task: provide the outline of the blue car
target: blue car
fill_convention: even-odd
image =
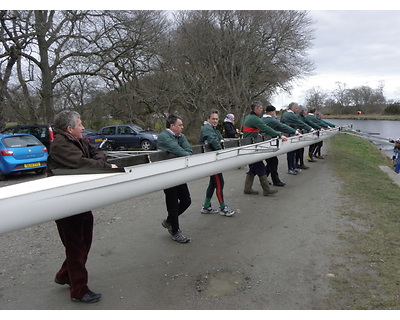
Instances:
[[[39,174],[43,173],[47,165],[48,150],[38,139],[31,135],[27,134],[0,134],[0,180],[4,180],[6,176],[14,172],[29,171],[33,171]]]
[[[155,150],[159,132],[154,131],[146,130],[137,125],[133,124],[122,124],[120,125],[114,125],[101,128],[98,132],[98,134],[105,142],[101,147],[105,150],[111,151],[112,150],[131,150],[140,149],[144,151]]]
[[[85,128],[83,131],[83,139],[86,140],[92,144],[93,144],[99,147],[101,144],[103,140],[103,137],[96,133],[98,132],[92,129]]]

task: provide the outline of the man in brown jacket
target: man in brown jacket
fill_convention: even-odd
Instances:
[[[92,303],[100,300],[101,294],[92,292],[88,287],[88,273],[85,266],[92,241],[93,227],[93,216],[91,210],[65,218],[56,220],[57,228],[62,242],[65,247],[66,258],[55,277],[54,281],[58,284],[63,285],[68,284],[70,287],[70,294],[71,300],[75,302]],[[61,111],[55,118],[55,140],[51,143],[47,169],[48,176],[54,175],[56,169],[106,168],[116,168],[116,165],[107,163],[104,152],[98,148],[82,138],[82,133],[84,129],[79,114],[73,111]]]

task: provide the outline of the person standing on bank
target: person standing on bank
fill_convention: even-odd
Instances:
[[[224,199],[223,191],[224,185],[224,181],[222,173],[217,173],[219,174],[212,175],[209,182],[203,207],[200,212],[204,214],[215,213],[219,213],[224,216],[231,216],[235,214],[235,211],[229,209],[229,207],[225,204]],[[216,128],[218,124],[219,120],[219,114],[217,110],[211,110],[208,114],[207,119],[204,123],[201,129],[200,138],[200,143],[208,145],[213,151],[222,149],[221,142],[223,138],[220,132]],[[219,204],[219,210],[211,208],[211,200],[215,190],[216,194]]]
[[[168,215],[166,219],[162,221],[162,226],[167,229],[172,236],[172,240],[182,243],[188,243],[191,239],[185,236],[180,229],[179,221],[179,217],[191,204],[191,196],[187,184],[185,183],[164,190],[166,204]],[[166,121],[166,129],[159,134],[157,141],[157,148],[168,152],[175,157],[179,157],[192,155],[193,151],[186,137],[182,132],[183,128],[184,128],[182,118],[176,115],[169,115]]]
[[[261,102],[257,101],[251,104],[251,110],[250,114],[246,116],[244,121],[243,128],[244,133],[243,138],[257,138],[259,134],[271,136],[272,138],[276,137],[280,137],[283,141],[287,141],[287,137],[276,131],[264,123],[261,117],[263,113],[263,106]],[[249,170],[246,174],[246,177],[244,191],[245,194],[258,194],[258,192],[253,190],[252,187],[254,181],[254,177],[257,175],[259,177],[260,183],[262,187],[264,196],[268,196],[274,194],[279,191],[270,189],[266,174],[266,170],[265,165],[263,161],[257,161],[259,162],[249,164]]]
[[[224,132],[224,138],[236,138],[239,133],[239,129],[236,129],[234,125],[235,118],[233,114],[227,114],[225,119],[224,120],[223,124]]]
[[[296,130],[310,132],[315,130],[300,119],[298,115],[301,109],[299,105],[295,102],[291,102],[288,107],[288,110],[282,114],[281,118],[281,122],[291,127]],[[287,152],[287,158],[288,174],[297,175],[296,160],[296,154],[297,150]]]
[[[88,211],[55,221],[62,242],[65,248],[66,256],[65,260],[56,275],[54,281],[58,284],[63,285],[68,284],[70,287],[70,294],[71,300],[75,302],[92,303],[99,301],[102,294],[92,292],[88,287],[88,273],[85,265],[86,265],[88,254],[91,247],[93,231],[93,216],[91,211]],[[58,169],[105,168],[116,168],[116,164],[109,164],[103,151],[82,138],[82,133],[84,129],[80,116],[77,112],[65,110],[59,113],[54,119],[55,133],[55,139],[51,144],[47,167],[47,175],[50,176],[54,175],[53,170]]]
[[[318,159],[324,159],[324,158],[321,153],[321,149],[323,145],[323,141],[321,141],[317,143],[317,146],[314,151],[314,157]],[[324,124],[328,126],[328,130],[330,128],[334,128],[335,126],[335,124],[328,122],[322,119],[322,113],[320,112],[316,112],[315,115],[318,120]]]
[[[265,113],[262,118],[265,124],[277,131],[282,132],[289,135],[293,135],[300,134],[296,130],[282,123],[276,119],[276,108],[269,104],[266,108]],[[278,186],[282,187],[286,185],[280,180],[278,172],[278,165],[279,163],[277,156],[266,159],[266,175],[271,174],[271,178],[274,186]]]
[[[304,114],[304,118],[306,123],[316,130],[319,130],[324,131],[328,126],[324,124],[317,119],[315,115],[316,109],[315,107],[311,107],[307,114],[307,109],[305,109],[306,114]],[[307,160],[310,162],[315,162],[318,161],[314,159],[314,152],[318,145],[318,143],[316,143],[311,145],[310,144],[309,148]]]

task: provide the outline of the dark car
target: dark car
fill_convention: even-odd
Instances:
[[[84,139],[97,146],[100,146],[103,140],[103,137],[97,133],[97,131],[90,129],[85,128],[83,131],[83,139]]]
[[[50,150],[50,145],[54,138],[54,126],[51,124],[33,124],[29,125],[17,125],[8,127],[1,132],[4,133],[23,133],[30,134],[34,136],[38,139],[45,145],[48,150]],[[85,128],[83,132],[83,138],[93,144],[99,146],[103,139],[102,137],[98,135],[96,131],[92,129],[87,129]]]
[[[6,129],[2,130],[2,133],[24,133],[29,134],[34,136],[44,144],[49,151],[50,145],[50,143],[54,140],[53,125],[51,124],[32,124],[30,125],[18,125],[7,127]]]
[[[156,143],[159,133],[154,131],[145,130],[139,126],[134,124],[123,124],[119,125],[114,125],[101,128],[97,133],[107,140],[103,147],[104,149],[109,150],[125,150],[140,149],[145,151],[152,150],[156,150]]]
[[[47,161],[48,153],[47,149],[38,139],[31,135],[25,134],[0,134],[0,180],[4,180],[6,176],[14,172],[25,171],[34,171],[38,174],[43,173],[47,165]]]

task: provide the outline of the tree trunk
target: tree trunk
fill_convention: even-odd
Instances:
[[[44,121],[49,123],[53,121],[52,120],[54,115],[52,87],[52,81],[51,70],[49,64],[48,48],[48,44],[46,40],[46,35],[48,31],[47,24],[48,26],[47,17],[47,11],[35,11],[36,28],[40,59],[40,67],[42,74],[42,79],[41,98],[42,96],[41,106],[42,108]]]

